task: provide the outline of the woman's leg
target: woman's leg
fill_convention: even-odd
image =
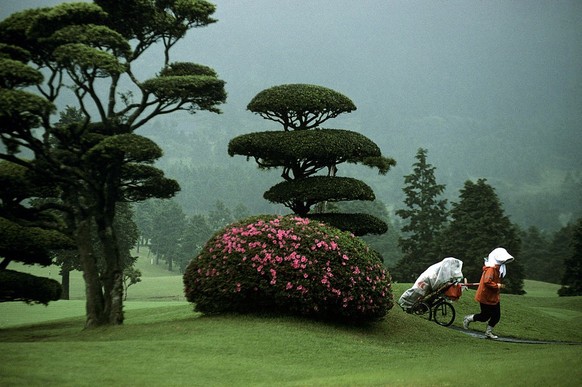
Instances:
[[[492,327],[493,328],[500,320],[501,314],[500,303],[491,306],[494,307],[491,309],[492,313],[488,325]]]
[[[485,322],[489,320],[494,316],[496,308],[496,305],[489,305],[481,303],[480,302],[480,306],[481,312],[473,316],[473,321]]]

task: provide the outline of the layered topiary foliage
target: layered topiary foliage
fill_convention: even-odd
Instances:
[[[238,312],[252,312],[285,313],[350,322],[366,322],[381,319],[394,306],[389,275],[383,267],[380,257],[359,238],[323,223],[292,215],[286,216],[262,216],[249,218],[230,225],[219,231],[209,240],[200,254],[189,264],[184,275],[185,292],[188,300],[195,304],[195,310],[205,313]]]
[[[72,240],[58,230],[59,226],[59,218],[55,217],[53,212],[42,207],[42,203],[53,200],[56,192],[55,186],[44,180],[44,176],[37,176],[26,168],[17,164],[4,161],[0,161],[0,302],[21,301],[29,303],[41,303],[46,305],[50,301],[57,301],[61,294],[61,287],[60,283],[52,279],[40,277],[7,269],[8,265],[12,262],[18,262],[27,265],[50,266],[54,257],[53,250],[71,248],[73,244]]]
[[[292,130],[304,130],[317,127],[328,119],[336,117],[340,114],[353,111],[357,109],[354,103],[347,97],[331,89],[315,85],[303,84],[286,84],[265,89],[256,95],[247,106],[248,110],[255,112],[264,118],[281,123],[285,131]]]
[[[350,99],[342,94],[322,86],[301,84],[291,84],[272,87],[262,91],[253,98],[246,108],[266,119],[280,123],[283,127],[283,131],[275,131],[252,133],[239,136],[230,141],[228,149],[229,156],[240,155],[254,158],[260,168],[281,168],[284,181],[265,192],[264,198],[271,202],[283,204],[301,217],[312,217],[311,209],[318,204],[330,202],[360,200],[374,200],[375,196],[371,188],[357,179],[336,177],[338,165],[345,162],[364,165],[378,169],[379,173],[386,174],[395,163],[394,159],[383,157],[380,148],[367,137],[352,131],[340,129],[323,129],[318,127],[324,122],[341,114],[353,111],[356,107]],[[325,221],[343,230],[380,234],[386,232],[387,227],[381,219],[368,224],[360,224],[364,218],[358,214],[338,214],[324,218]]]
[[[61,284],[56,280],[48,278],[35,276],[30,274],[9,270],[0,270],[0,302],[5,302],[22,301],[30,304],[34,303],[48,305],[49,302],[59,300],[61,296],[62,290]]]

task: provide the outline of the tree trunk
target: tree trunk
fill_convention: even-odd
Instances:
[[[113,224],[114,212],[113,214],[101,216],[97,219],[98,234],[103,247],[103,254],[105,258],[105,268],[102,276],[102,280],[104,288],[105,311],[109,325],[118,325],[122,324],[124,319],[123,310],[123,266],[121,262],[121,257]]]
[[[64,300],[69,300],[70,298],[70,271],[65,269],[61,269],[61,280],[62,278],[61,284],[62,288],[61,299]]]
[[[104,316],[105,304],[100,279],[98,266],[92,249],[91,228],[92,219],[88,218],[84,218],[77,222],[76,241],[78,247],[85,285],[86,301],[86,319],[85,328],[90,328],[100,326],[106,323]]]

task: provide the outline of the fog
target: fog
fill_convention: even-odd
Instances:
[[[408,164],[418,147],[428,147],[431,159],[446,162],[447,169],[466,165],[470,156],[493,163],[485,172],[477,166],[464,173],[470,176],[512,172],[527,176],[544,168],[581,168],[582,162],[579,153],[582,141],[582,2],[492,1],[271,1],[260,1],[217,1],[217,24],[191,33],[181,46],[184,50],[177,59],[198,61],[214,67],[226,81],[230,99],[226,114],[238,114],[258,91],[276,84],[301,82],[319,84],[338,90],[354,100],[359,110],[327,124],[362,131],[383,145],[384,152]]]
[[[447,184],[448,196],[455,197],[466,179],[486,178],[498,191],[503,202],[515,202],[511,194],[532,195],[552,194],[569,174],[580,187],[582,167],[582,1],[489,1],[283,0],[216,0],[218,23],[192,31],[177,45],[173,60],[197,62],[213,67],[227,83],[228,100],[221,115],[202,113],[192,116],[181,113],[156,124],[187,132],[205,131],[216,134],[213,149],[227,161],[226,147],[229,139],[241,133],[279,128],[244,109],[251,98],[265,88],[284,83],[312,83],[335,89],[351,98],[359,110],[326,122],[326,127],[351,129],[365,134],[381,146],[384,155],[396,158],[398,165],[386,178],[386,184],[402,186],[402,176],[409,173],[418,147],[428,148],[428,161],[437,168],[437,179]],[[2,18],[19,9],[52,4],[60,1],[3,0],[0,12]],[[159,69],[145,60],[140,71],[153,76]],[[382,201],[395,205],[396,198],[381,197]],[[579,190],[574,203],[581,204]],[[165,147],[167,155],[171,155],[172,147]],[[579,207],[563,211],[579,212]],[[256,200],[263,200],[261,191]]]

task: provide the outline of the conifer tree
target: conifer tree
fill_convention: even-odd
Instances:
[[[520,294],[524,293],[523,288],[524,270],[519,258],[521,242],[517,228],[504,213],[502,206],[493,187],[486,183],[486,179],[480,179],[475,183],[471,181],[466,181],[464,186],[460,191],[460,201],[453,204],[450,212],[451,221],[439,238],[442,256],[451,256],[464,261],[463,274],[471,282],[476,282],[480,279],[484,260],[495,247],[505,247],[511,255],[515,257],[515,261],[508,265],[508,274],[504,281],[508,292]]]
[[[399,238],[399,246],[403,252],[403,256],[391,273],[395,279],[407,282],[413,281],[428,267],[439,260],[438,254],[440,249],[435,244],[438,234],[444,226],[447,219],[447,199],[438,199],[445,189],[445,185],[437,184],[435,174],[436,168],[427,162],[427,150],[419,148],[416,157],[417,161],[414,165],[413,173],[404,177],[405,186],[403,190],[407,196],[404,201],[406,208],[397,210],[396,215],[409,222],[401,228],[405,236]]]
[[[582,295],[582,218],[578,220],[575,226],[572,241],[573,254],[564,261],[564,275],[562,281],[562,286],[558,293],[561,296],[578,296]]]

